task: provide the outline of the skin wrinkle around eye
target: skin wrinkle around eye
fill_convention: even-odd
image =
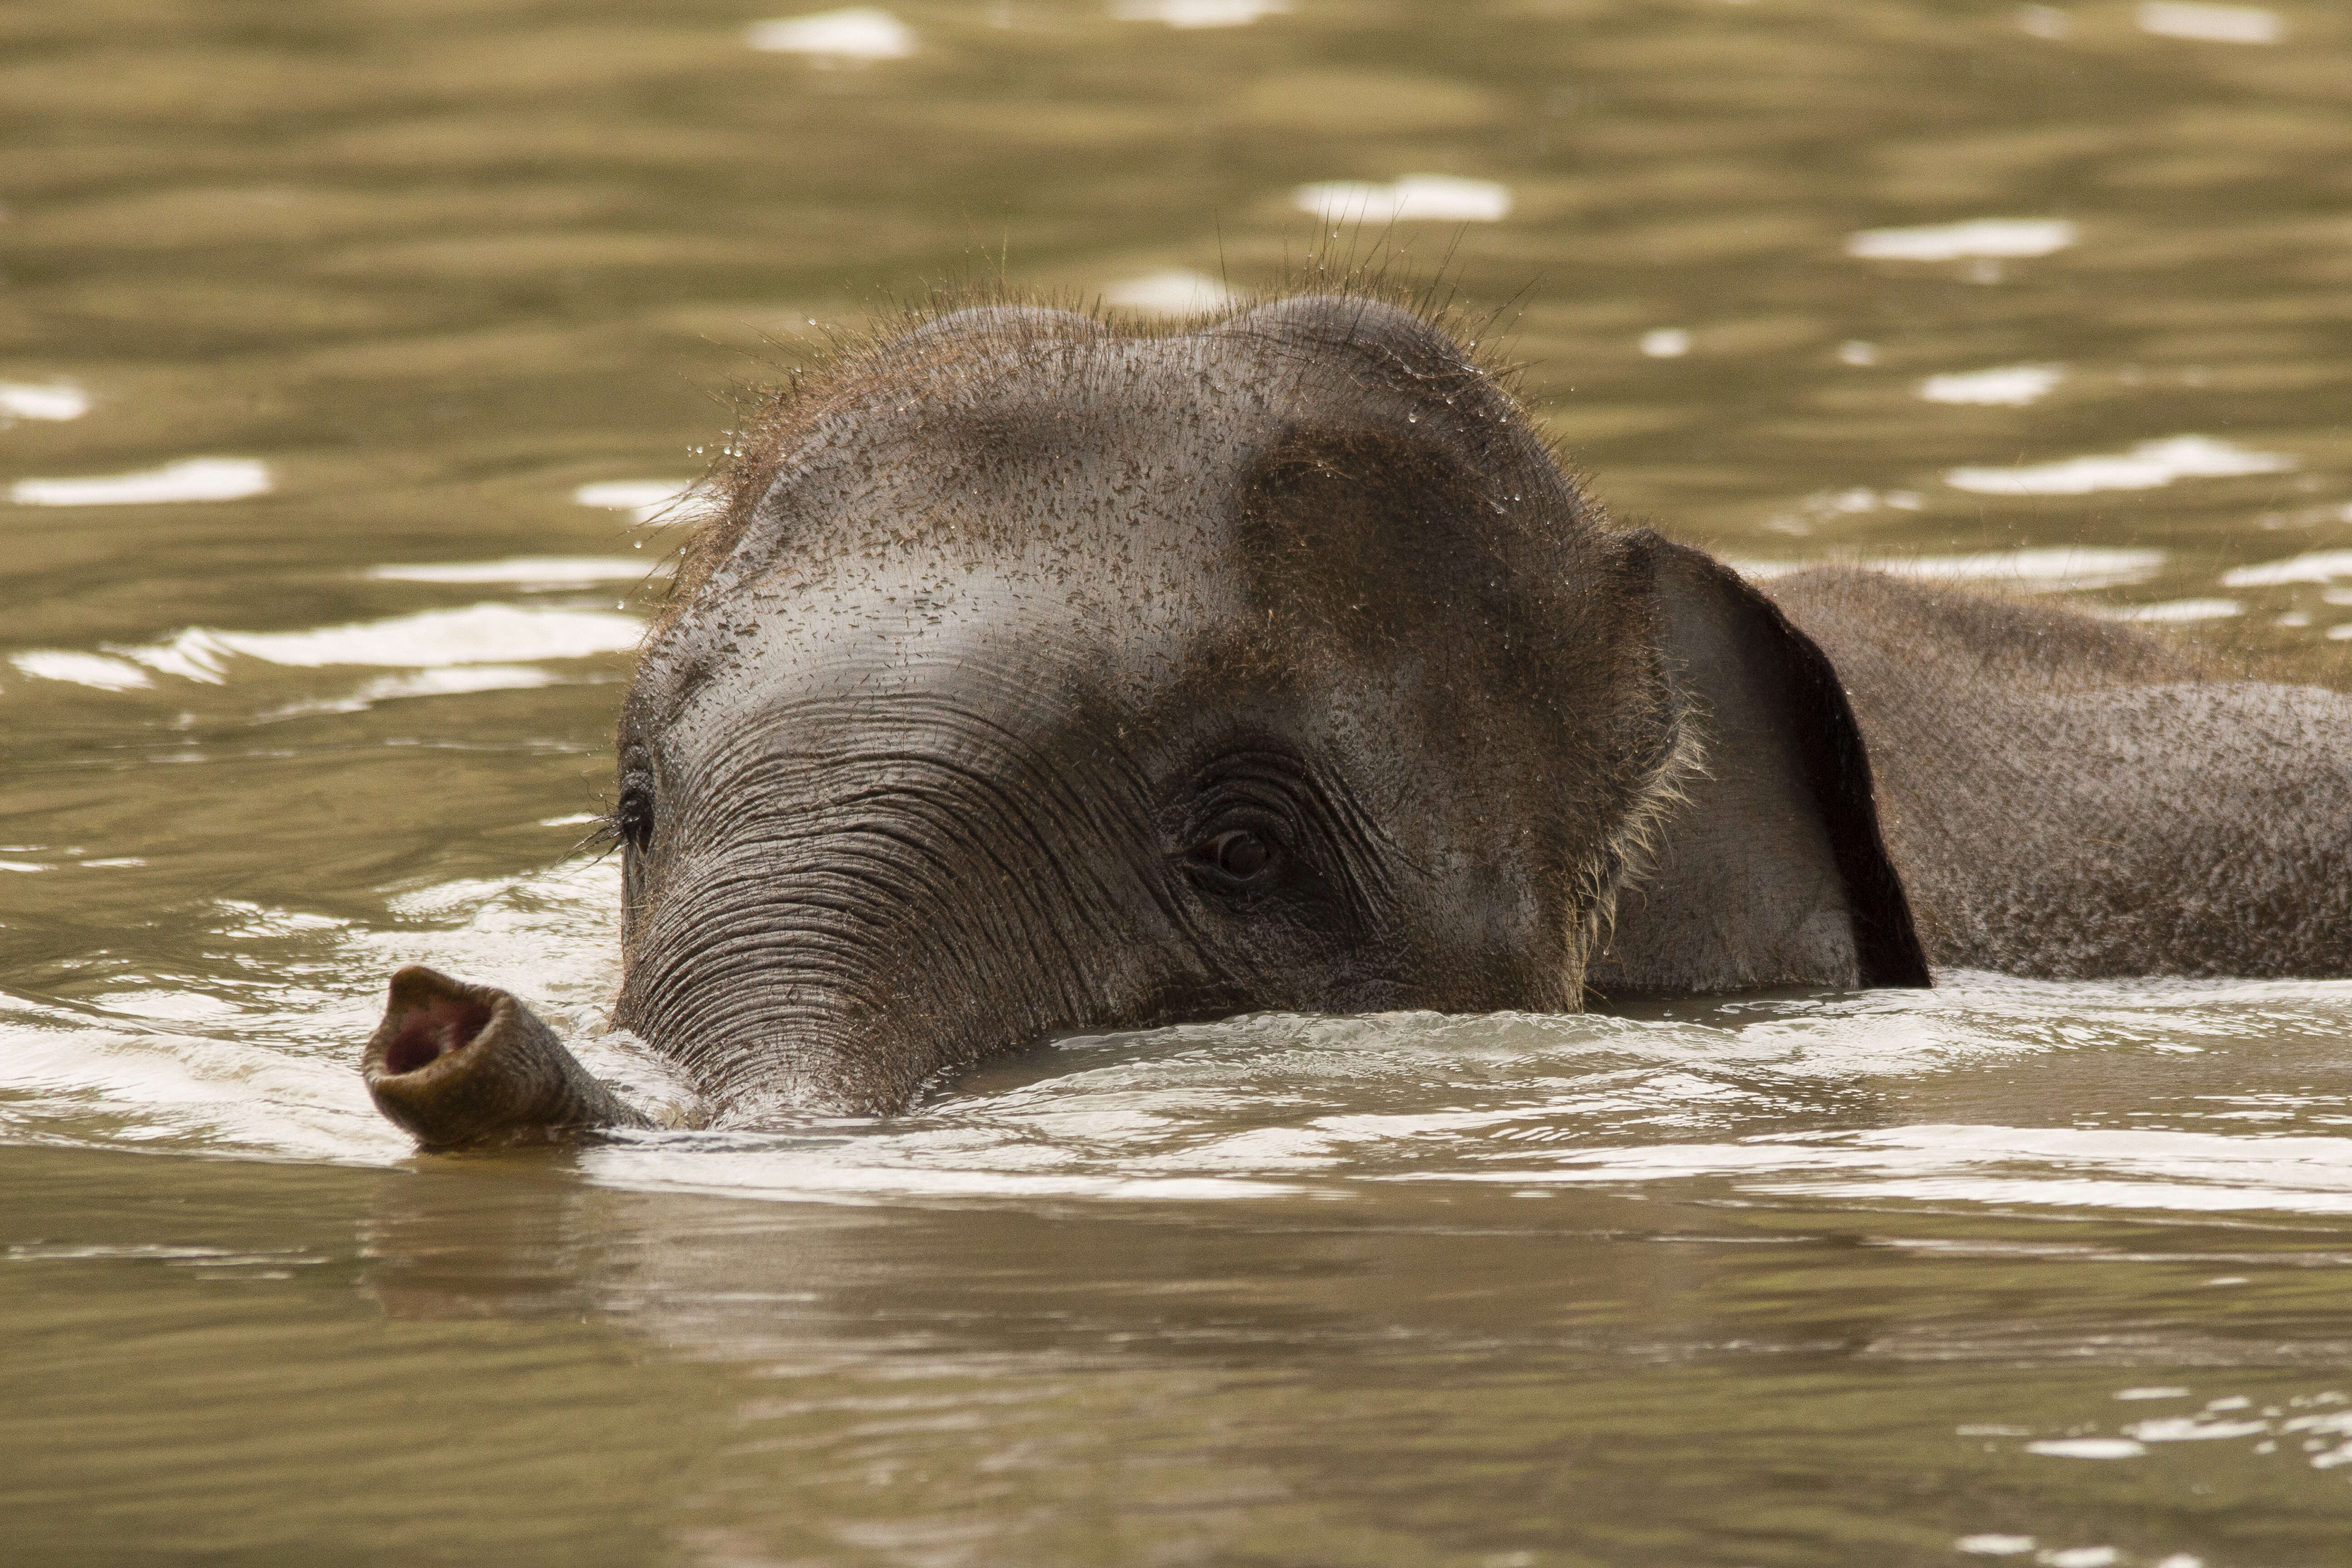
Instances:
[[[1366,932],[1379,931],[1382,924],[1375,892],[1385,899],[1393,889],[1372,829],[1345,784],[1326,788],[1328,771],[1310,768],[1286,752],[1255,749],[1226,754],[1202,772],[1181,812],[1194,844],[1211,840],[1227,827],[1250,830],[1253,813],[1266,813],[1278,855],[1294,858],[1309,873],[1336,889],[1340,904]],[[1244,887],[1219,890],[1234,897],[1280,900],[1282,894],[1279,871],[1261,894]]]

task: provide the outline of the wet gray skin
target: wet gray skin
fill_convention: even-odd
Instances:
[[[615,822],[625,854],[624,982],[616,1016],[692,1079],[713,1118],[742,1125],[809,1111],[892,1112],[938,1076],[1062,1032],[1150,1026],[1258,1011],[1567,1012],[1621,994],[1790,985],[1922,985],[1946,962],[2039,974],[2346,973],[2352,938],[2345,892],[2347,701],[2329,693],[2214,680],[2137,635],[2072,616],[1830,571],[1779,581],[1769,599],[1702,553],[1606,521],[1468,349],[1408,310],[1364,298],[1306,297],[1266,305],[1181,335],[1127,336],[1078,315],[1014,307],[962,310],[859,355],[781,403],[730,476],[730,509],[696,538],[625,706]],[[636,1121],[509,997],[408,970],[367,1065],[377,1103],[429,1145]]]

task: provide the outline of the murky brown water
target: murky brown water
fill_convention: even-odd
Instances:
[[[1614,507],[1751,566],[1846,554],[2130,613],[2343,684],[2352,656],[2352,15],[2338,7],[1839,0],[906,5],[819,28],[834,57],[751,47],[759,4],[19,4],[0,14],[0,560],[10,611],[0,650],[0,1556],[13,1563],[1214,1563],[2293,1565],[2344,1563],[2352,1518],[2352,984],[2040,986],[1958,974],[1934,994],[1758,998],[1622,1019],[1265,1021],[1072,1044],[994,1068],[905,1120],[769,1137],[662,1136],[561,1156],[417,1160],[368,1110],[350,1064],[390,965],[424,958],[541,1000],[605,1073],[647,1070],[593,1033],[612,975],[613,868],[564,858],[605,790],[613,707],[667,531],[635,520],[697,475],[736,389],[926,282],[973,275],[1166,307],[1277,281],[1348,216],[1402,213],[1385,243],[1512,332],[1543,416]]]

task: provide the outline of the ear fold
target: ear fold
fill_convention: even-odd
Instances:
[[[1601,996],[1629,992],[1705,992],[1797,984],[1925,986],[1931,983],[1904,889],[1882,840],[1865,746],[1834,669],[1817,646],[1738,575],[1704,553],[1643,531],[1627,542],[1651,566],[1660,660],[1687,724],[1697,727],[1702,767],[1661,824],[1650,865],[1620,891],[1612,936],[1588,970],[1587,985]]]

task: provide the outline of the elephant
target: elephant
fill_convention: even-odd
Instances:
[[[1927,985],[1938,967],[2046,976],[2352,973],[2352,707],[2335,692],[2223,678],[2140,630],[2059,609],[1831,567],[1752,583],[1699,550],[1611,521],[1473,343],[1412,307],[1368,293],[1312,293],[1160,331],[1020,302],[945,309],[793,383],[738,441],[647,637],[620,717],[612,829],[623,855],[622,980],[614,1016],[693,1082],[716,1122],[747,1127],[814,1113],[887,1115],[973,1062],[1068,1033],[1140,1028],[1262,1011],[1570,1012],[1641,994]],[[362,1063],[379,1106],[429,1147],[645,1123],[508,994],[408,968]]]

